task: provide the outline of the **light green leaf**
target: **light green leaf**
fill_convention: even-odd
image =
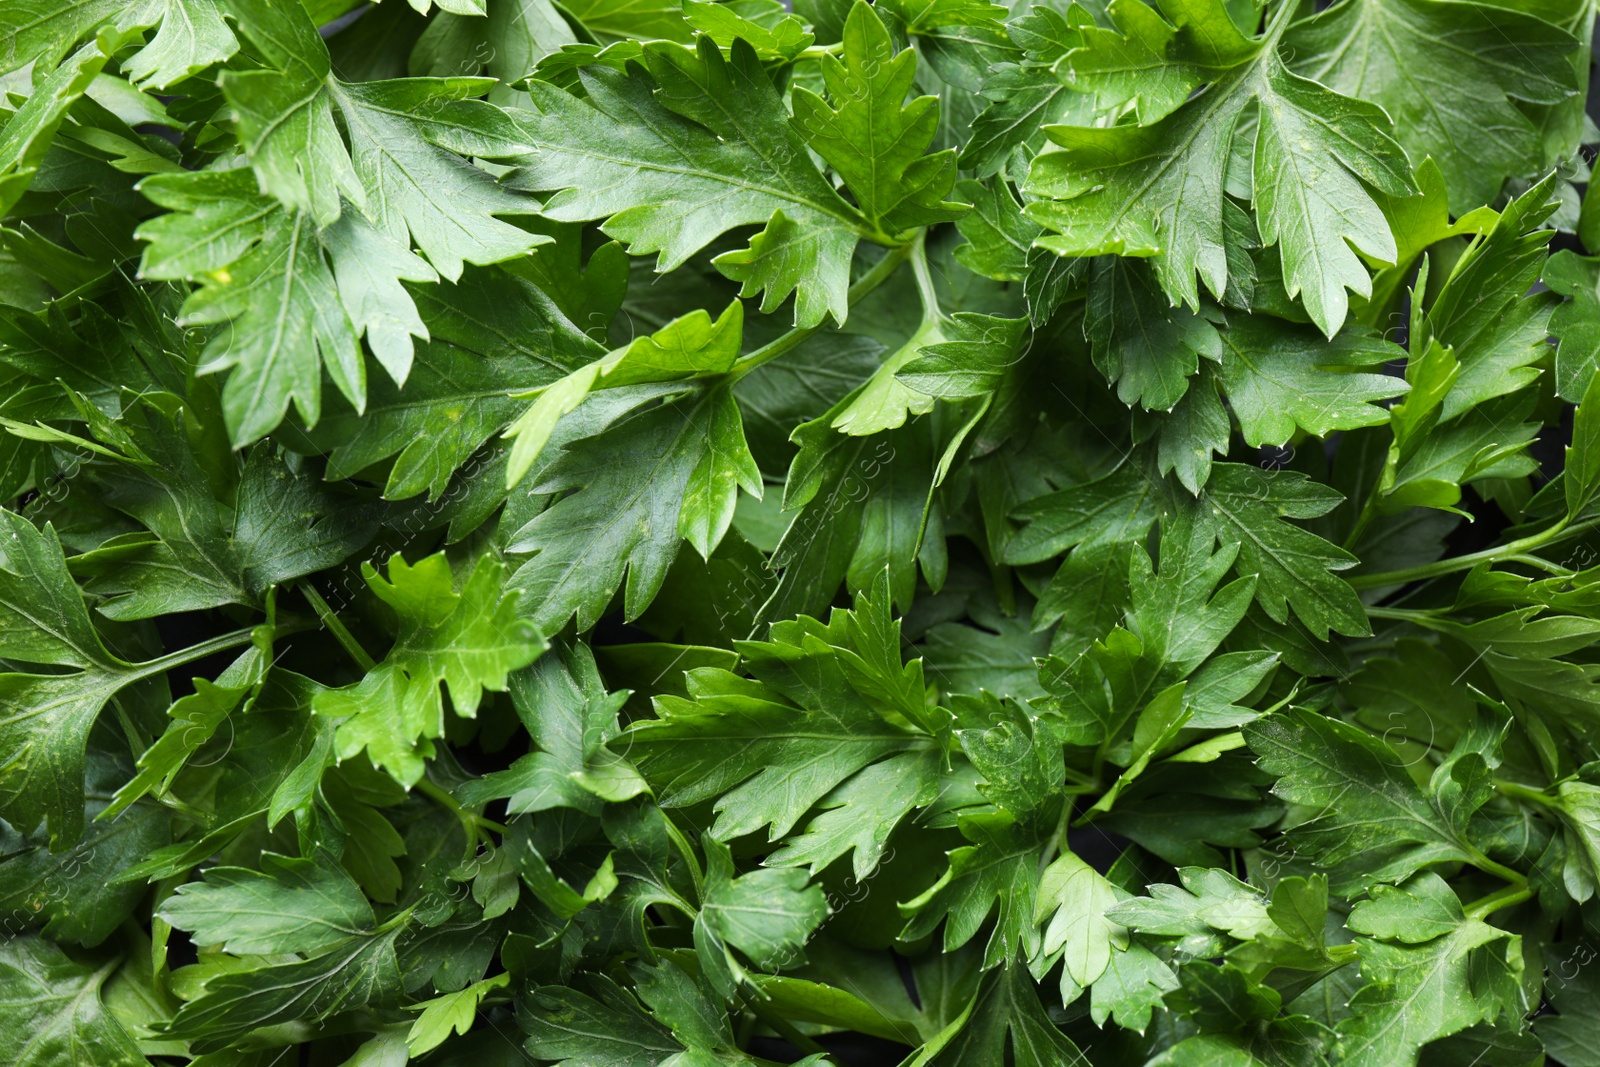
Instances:
[[[1370,891],[1370,899],[1356,903],[1345,925],[1357,933],[1387,941],[1398,941],[1405,944],[1419,944],[1450,933],[1466,919],[1460,902],[1448,885],[1436,874],[1425,872],[1412,878],[1403,886],[1374,885]]]
[[[743,5],[743,14],[735,4],[708,2],[704,0],[685,0],[682,17],[692,27],[708,35],[722,47],[731,49],[734,39],[741,39],[752,45],[763,58],[775,58],[793,62],[814,40],[814,35],[807,30],[804,22],[776,3]]]
[[[363,576],[374,593],[394,610],[399,623],[396,640],[385,659],[354,685],[319,692],[311,705],[317,714],[342,721],[336,731],[335,752],[343,760],[363,751],[407,788],[422,777],[426,760],[434,754],[433,740],[443,736],[445,725],[440,683],[446,683],[456,715],[474,717],[484,690],[505,691],[509,673],[535,660],[546,646],[536,627],[518,615],[519,590],[504,591],[505,566],[488,554],[481,555],[457,593],[445,554],[437,553],[411,566],[398,554],[390,558],[387,581],[369,564],[363,564]]]
[[[503,434],[514,441],[508,467],[508,485],[515,486],[533,465],[555,431],[560,419],[574,411],[593,390],[625,386],[668,382],[728,373],[738,358],[743,332],[743,304],[735,300],[715,321],[701,309],[672,321],[651,334],[640,336],[596,362],[582,366],[542,390],[535,401]],[[737,432],[742,440],[742,422],[740,428],[726,427],[724,432]],[[751,490],[759,498],[759,487]]]
[[[568,650],[558,646],[531,666],[512,674],[509,687],[512,703],[538,750],[516,760],[510,767],[461,786],[458,796],[465,805],[480,805],[496,799],[508,799],[507,810],[513,814],[542,811],[559,806],[598,812],[597,799],[621,801],[646,789],[645,782],[626,760],[612,755],[604,745],[619,733],[618,714],[628,692],[608,693],[589,649],[580,643]]]
[[[1520,938],[1472,917],[1455,923],[1450,931],[1420,944],[1407,945],[1368,940],[1358,941],[1361,975],[1367,982],[1351,1000],[1352,1013],[1338,1024],[1340,1061],[1362,1067],[1416,1062],[1420,1047],[1482,1021],[1494,1022],[1500,1014],[1498,999],[1505,981],[1509,981],[1516,1001],[1515,1018],[1526,1010],[1518,987],[1522,969]],[[1455,897],[1446,887],[1439,892]]]
[[[1065,977],[1081,988],[1086,988],[1100,978],[1110,964],[1112,955],[1128,948],[1128,931],[1124,926],[1107,915],[1122,895],[1095,870],[1072,852],[1063,852],[1042,874],[1036,904],[1035,921],[1045,924],[1039,950],[1042,957],[1053,960],[1058,952],[1064,963]]]
[[[104,48],[114,49],[114,41],[87,44],[62,66],[36,86],[26,101],[11,116],[0,133],[0,214],[7,214],[27,190],[51,146],[52,139],[70,108],[84,93],[106,63],[109,54]]]
[[[874,226],[891,235],[907,229],[955,219],[963,213],[963,206],[945,201],[955,179],[955,150],[923,156],[938,123],[938,99],[926,95],[904,103],[916,73],[916,54],[911,48],[896,53],[888,32],[870,4],[857,0],[845,22],[842,58],[826,54],[821,70],[829,95],[828,101],[803,86],[794,90],[794,119],[809,146],[830,163],[847,185],[860,209]]]
[[[1275,926],[1268,914],[1267,902],[1259,891],[1222,871],[1189,867],[1178,871],[1182,886],[1158,884],[1149,886],[1150,896],[1123,900],[1108,911],[1108,917],[1138,932],[1166,937],[1186,937],[1208,928],[1222,931],[1243,942],[1275,931]]]
[[[453,1033],[466,1034],[473,1025],[483,999],[496,989],[504,988],[510,981],[509,973],[502,973],[489,979],[474,983],[465,989],[426,1001],[421,1007],[421,1013],[405,1036],[408,1052],[414,1056],[425,1054],[446,1041]]]
[[[717,261],[726,274],[744,282],[745,297],[766,290],[762,310],[770,311],[797,288],[796,325],[814,326],[830,313],[841,325],[847,316],[848,262],[859,237],[871,231],[860,214],[840,197],[813,166],[754,50],[737,40],[726,60],[711,39],[703,36],[697,52],[661,41],[645,48],[645,62],[659,90],[644,79],[594,67],[581,71],[586,100],[537,81],[529,87],[538,113],[524,122],[536,152],[511,179],[516,188],[556,191],[542,209],[547,217],[570,222],[604,218],[603,231],[626,243],[632,255],[659,253],[658,270],[672,271],[724,231],[742,225],[769,225],[744,252],[727,253]]]
[[[215,0],[145,0],[120,21],[121,26],[148,25],[157,27],[154,36],[123,68],[130,81],[141,88],[164,89],[233,55],[239,45]]]

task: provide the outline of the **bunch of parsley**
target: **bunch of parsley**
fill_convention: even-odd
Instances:
[[[1013,0],[383,0],[2,0],[0,38],[0,1059],[17,1067],[511,1067],[708,1067],[784,1063],[926,1067],[1598,1067],[1600,1038],[1600,255],[1600,183],[1588,185],[1591,0]]]

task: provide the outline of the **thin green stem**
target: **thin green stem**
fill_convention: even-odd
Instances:
[[[1576,526],[1568,526],[1568,520],[1564,518],[1546,530],[1497,547],[1414,567],[1368,575],[1358,575],[1348,580],[1354,588],[1363,589],[1401,585],[1468,570],[1480,563],[1502,562],[1518,558],[1538,548],[1578,534],[1594,525],[1593,519]]]
[[[1063,799],[1062,810],[1060,814],[1054,831],[1048,843],[1039,860],[1038,873],[1042,876],[1044,871],[1057,856],[1062,841],[1066,838],[1069,822],[1074,805],[1070,797]]]
[[[131,754],[136,758],[150,747],[151,739],[128,712],[121,699],[113,697],[109,703],[113,710],[127,740],[131,747]]]
[[[1426,625],[1437,617],[1437,612],[1427,609],[1408,609],[1379,607],[1375,606],[1365,609],[1369,617],[1413,622],[1422,625]]]
[[[1358,957],[1358,947],[1353,943],[1328,946],[1327,951],[1328,957],[1340,965],[1355,961]]]
[[[1537,569],[1543,570],[1557,577],[1569,577],[1574,573],[1572,569],[1536,556],[1525,554],[1507,556],[1502,562],[1514,562]]]
[[[827,45],[813,45],[805,49],[796,57],[796,61],[811,60],[819,60],[826,55],[836,55],[843,50],[842,41]]]
[[[922,322],[924,328],[937,323],[941,315],[940,307],[926,254],[925,244],[926,230],[919,232],[911,247],[911,258],[912,268],[923,310]]]
[[[761,1006],[755,998],[747,994],[741,993],[741,998],[747,1008],[752,1014],[786,1041],[803,1052],[813,1055],[827,1055],[828,1050],[809,1037],[801,1033],[787,1020]]]
[[[736,361],[725,377],[731,385],[762,365],[791,351],[823,327],[820,323],[814,326],[792,328],[772,341]],[[922,246],[920,234],[916,241],[891,248],[871,269],[848,289],[848,302],[853,305],[884,283],[910,255],[913,248]]]
[[[213,824],[215,816],[185,801],[170,792],[152,793],[153,798],[166,807],[184,816],[200,827],[207,827]]]
[[[1079,784],[1089,788],[1098,788],[1099,784],[1098,780],[1083,772],[1077,770],[1069,766],[1064,768],[1066,776]]]
[[[704,873],[690,843],[670,817],[662,815],[668,834],[688,866],[695,894],[697,904],[704,901],[703,879]]]
[[[668,905],[675,909],[691,923],[699,916],[699,911],[696,907],[670,888],[666,887],[665,896],[652,898],[655,902]]]
[[[1375,488],[1367,498],[1349,534],[1341,546],[1347,551],[1352,551],[1375,515],[1378,494]]]
[[[1533,891],[1525,882],[1520,885],[1509,885],[1480,899],[1464,910],[1469,919],[1483,920],[1496,911],[1522,903],[1533,896]]]
[[[506,833],[508,828],[502,824],[484,817],[466,808],[447,790],[426,778],[422,778],[416,784],[417,791],[454,815],[461,824],[466,840],[466,852],[469,857],[474,853],[482,830],[490,830],[502,834]]]
[[[1527,886],[1527,878],[1522,873],[1491,859],[1480,851],[1469,846],[1467,850],[1470,856],[1470,861],[1481,870],[1495,875],[1508,883],[1511,887]]]
[[[1492,784],[1497,791],[1510,798],[1522,800],[1548,808],[1556,807],[1556,801],[1542,790],[1507,780],[1493,779]]]
[[[296,586],[316,613],[319,619],[363,671],[371,671],[377,663],[365,650],[339,619],[334,611],[309,580],[301,580]]]
[[[212,654],[250,643],[255,628],[251,627],[229,632],[166,655],[133,665],[138,678],[149,677],[200,659]]]
[[[1275,48],[1281,38],[1293,19],[1295,10],[1299,5],[1293,0],[1282,0],[1277,9],[1273,12],[1267,25],[1263,41],[1263,51]]]

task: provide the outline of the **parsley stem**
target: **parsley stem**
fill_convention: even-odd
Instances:
[[[1292,0],[1283,0],[1273,13],[1267,23],[1263,40],[1263,51],[1275,48],[1288,27],[1294,20],[1294,13],[1300,5]]]
[[[662,816],[668,835],[684,859],[689,869],[697,904],[704,901],[703,881],[704,875],[698,859],[695,855],[692,847],[680,828],[663,811]]]
[[[1518,554],[1506,557],[1502,562],[1514,562],[1545,571],[1555,576],[1566,577],[1573,573],[1571,569],[1530,554]]]
[[[822,328],[822,323],[813,326],[792,328],[774,340],[737,360],[724,378],[731,385],[762,365],[791,351]],[[848,290],[847,299],[852,306],[877,288],[892,275],[911,253],[913,248],[920,248],[922,244],[921,232],[915,240],[892,248],[857,281]]]
[[[217,652],[224,651],[250,642],[256,628],[248,627],[226,633],[175,652],[134,665],[140,677],[148,677],[181,666]]]
[[[1512,887],[1526,886],[1527,880],[1525,875],[1492,859],[1477,849],[1470,846],[1466,848],[1472,864],[1487,873],[1491,873],[1509,883]]]
[[[454,815],[461,824],[466,837],[469,856],[475,849],[481,828],[504,834],[508,829],[505,825],[486,818],[466,808],[447,790],[424,777],[415,784],[417,791]]]
[[[1064,797],[1060,814],[1054,831],[1039,860],[1038,873],[1040,877],[1046,869],[1059,853],[1062,842],[1066,839],[1070,818],[1074,808],[1074,804],[1070,797]]]
[[[1469,919],[1483,920],[1496,911],[1524,902],[1533,896],[1533,890],[1524,882],[1520,885],[1509,885],[1478,900],[1464,910]]]
[[[192,821],[196,826],[203,827],[210,826],[213,822],[212,816],[207,812],[183,800],[169,791],[165,792],[153,792],[149,795],[163,805]]]
[[[1374,607],[1369,607],[1365,609],[1370,618],[1387,619],[1412,622],[1421,625],[1426,625],[1437,617],[1438,612],[1430,609],[1413,609]]]
[[[749,993],[741,993],[740,998],[746,1007],[755,1017],[796,1048],[811,1055],[826,1055],[828,1050],[809,1037],[799,1032],[792,1023],[762,1006]]]
[[[796,57],[796,62],[807,60],[819,60],[826,55],[836,55],[843,50],[843,42],[836,42],[828,45],[813,45],[806,48]]]
[[[321,622],[326,626],[340,644],[365,673],[374,669],[376,663],[339,619],[337,615],[308,579],[302,579],[296,586],[316,613]]]
[[[1354,942],[1328,946],[1327,951],[1327,956],[1341,966],[1357,959],[1359,954],[1358,946]]]
[[[911,256],[912,268],[923,310],[921,333],[939,322],[941,312],[936,290],[931,275],[931,271],[926,255],[925,244],[926,230],[920,231],[911,245]]]
[[[1069,765],[1064,768],[1066,777],[1075,780],[1076,784],[1080,785],[1090,790],[1097,789],[1101,786],[1098,779],[1075,769]]]
[[[1375,490],[1367,499],[1349,533],[1340,546],[1348,552],[1352,552],[1367,528],[1376,511],[1377,494]]]
[[[113,697],[108,703],[115,713],[118,722],[126,738],[132,747],[132,753],[136,758],[150,747],[151,740],[140,726],[136,723],[119,697]]]
[[[1511,781],[1499,779],[1492,779],[1492,786],[1504,796],[1529,802],[1548,808],[1555,806],[1556,801],[1542,790]]]
[[[1355,576],[1348,580],[1353,588],[1364,589],[1402,585],[1467,570],[1481,563],[1493,563],[1516,559],[1520,561],[1525,554],[1543,546],[1581,533],[1595,525],[1592,519],[1575,526],[1569,526],[1567,519],[1563,518],[1548,529],[1503,545],[1460,556],[1400,570]]]

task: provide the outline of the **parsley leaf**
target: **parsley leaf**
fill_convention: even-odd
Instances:
[[[366,563],[362,575],[376,596],[393,609],[399,622],[393,648],[358,684],[319,693],[312,705],[317,714],[341,721],[335,732],[335,751],[342,760],[365,750],[371,760],[408,787],[417,781],[445,728],[440,682],[448,686],[453,712],[469,718],[475,715],[485,689],[504,692],[510,672],[531,662],[543,648],[536,629],[517,615],[518,590],[504,591],[505,567],[490,557],[482,556],[456,592],[450,566],[442,552],[411,565],[398,555],[389,559],[387,580]]]
[[[1242,111],[1251,104],[1257,111],[1251,195],[1264,242],[1279,245],[1287,294],[1303,298],[1307,313],[1331,337],[1347,316],[1347,289],[1366,296],[1371,282],[1353,247],[1381,261],[1394,256],[1394,241],[1372,191],[1401,196],[1413,189],[1402,151],[1388,135],[1382,113],[1289,72],[1278,55],[1287,7],[1259,41],[1241,36],[1218,3],[1181,7],[1180,25],[1160,27],[1159,33],[1186,31],[1203,42],[1196,66],[1179,74],[1182,95],[1204,82],[1206,90],[1153,122],[1108,128],[1053,126],[1045,130],[1058,147],[1037,156],[1027,184],[1030,192],[1049,198],[1030,205],[1029,214],[1053,233],[1039,243],[1062,255],[1118,254],[1151,257],[1163,288],[1174,299],[1198,307],[1197,274],[1214,296],[1222,296],[1230,274],[1223,238],[1224,177]],[[1118,26],[1126,32],[1067,60],[1090,84],[1098,81],[1095,65],[1109,48],[1128,49],[1132,25]],[[1128,4],[1125,20],[1145,9]],[[1205,38],[1199,27],[1215,27],[1215,37]]]

